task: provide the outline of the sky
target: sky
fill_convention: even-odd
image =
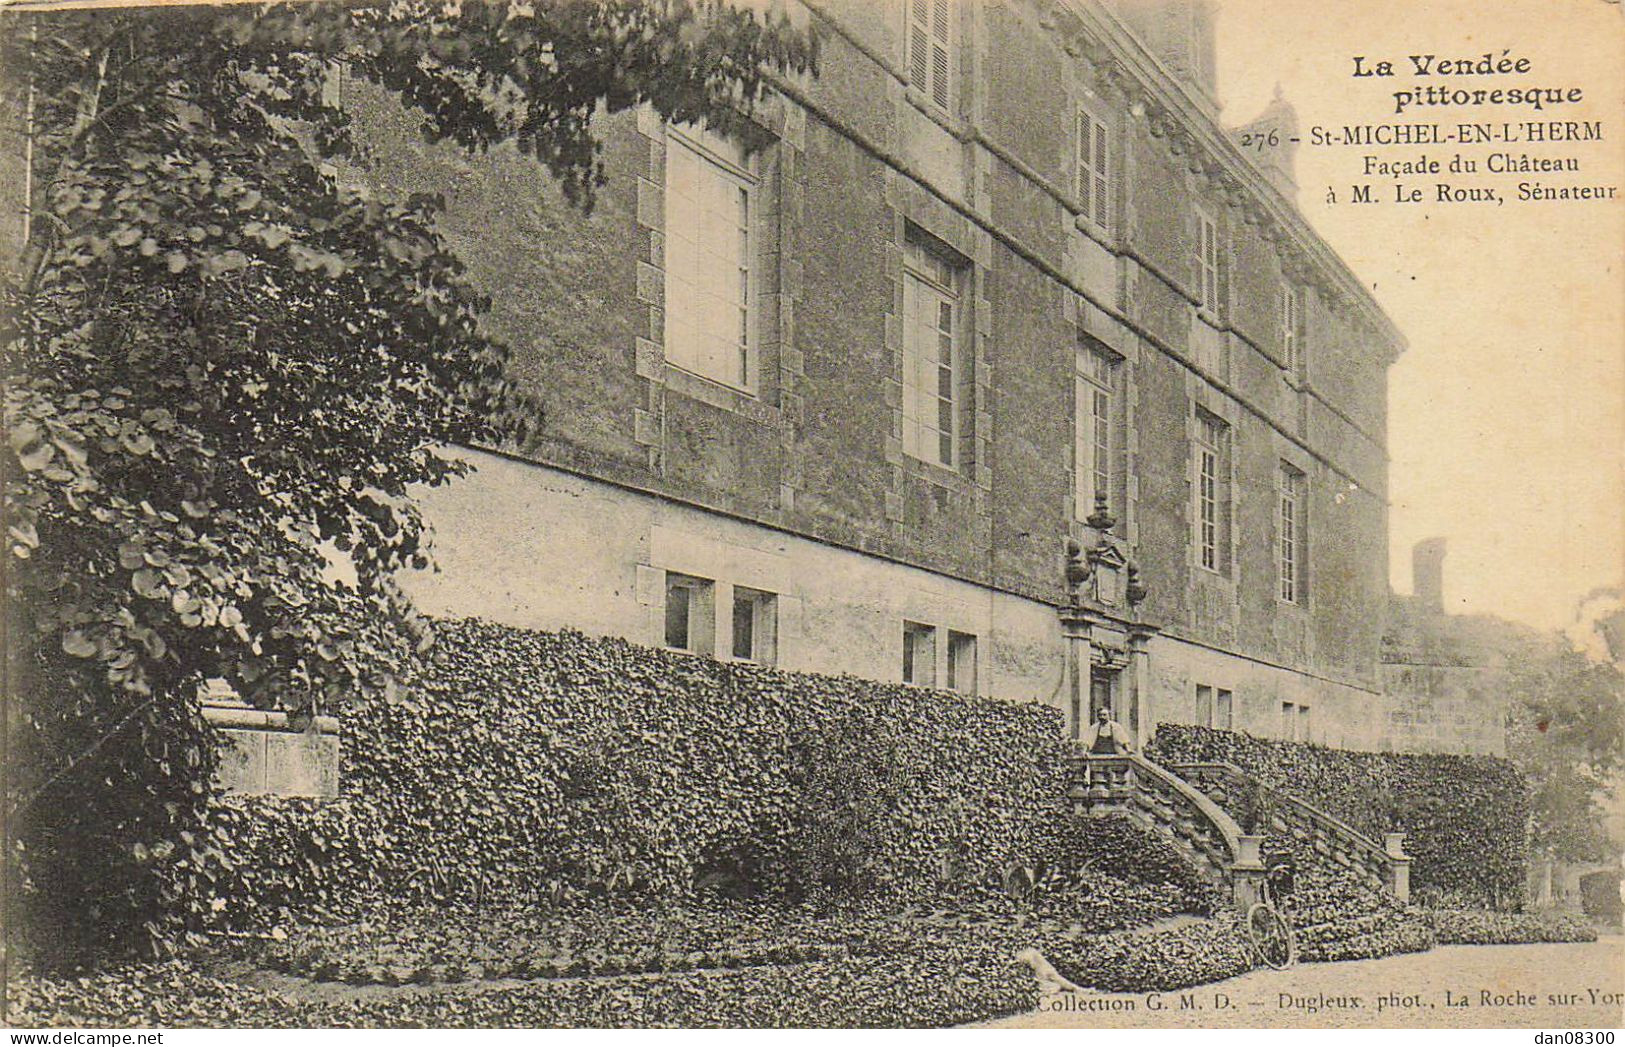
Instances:
[[[1359,172],[1367,152],[1386,159],[1449,158],[1457,147],[1298,148],[1299,208],[1363,281],[1409,339],[1409,350],[1390,371],[1389,419],[1391,580],[1396,592],[1411,591],[1410,548],[1426,536],[1446,537],[1444,601],[1451,612],[1495,614],[1547,629],[1569,625],[1583,596],[1598,587],[1625,585],[1625,169],[1625,24],[1620,4],[1594,0],[1218,0],[1217,68],[1224,123],[1243,125],[1263,110],[1277,88],[1296,107],[1301,129],[1393,121],[1392,91],[1428,81],[1352,76],[1354,56],[1391,60],[1403,75],[1413,54],[1529,58],[1529,74],[1459,79],[1468,87],[1580,87],[1583,101],[1533,118],[1602,121],[1603,142],[1505,148],[1579,159],[1580,173],[1446,179],[1508,188],[1520,181],[1617,186],[1621,200],[1606,202],[1348,206],[1349,186],[1370,181],[1378,194],[1394,191]],[[1531,116],[1524,110],[1470,106],[1413,111],[1401,120],[1521,121]],[[1431,199],[1436,177],[1415,180]],[[1463,150],[1482,159],[1490,147]],[[1341,202],[1325,202],[1330,187]]]

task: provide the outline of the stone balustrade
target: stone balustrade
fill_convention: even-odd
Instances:
[[[1168,770],[1137,753],[1101,755],[1079,752],[1074,755],[1069,794],[1077,814],[1123,813],[1163,831],[1212,883],[1229,890],[1237,905],[1247,905],[1256,899],[1264,869],[1259,857],[1258,839],[1242,833],[1239,825],[1218,803]]]
[[[1172,764],[1171,771],[1228,810],[1239,811],[1245,796],[1259,789],[1267,802],[1269,824],[1259,828],[1286,836],[1327,863],[1345,868],[1403,901],[1409,898],[1410,859],[1403,851],[1404,833],[1390,833],[1380,842],[1300,798],[1258,783],[1254,778],[1233,764],[1213,762]]]

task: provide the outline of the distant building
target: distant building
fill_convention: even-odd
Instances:
[[[1445,539],[1432,537],[1413,547],[1413,596],[1393,596],[1382,651],[1382,678],[1386,701],[1386,723],[1380,746],[1397,750],[1505,755],[1510,704],[1517,697],[1509,692],[1505,659],[1556,639],[1527,626],[1483,615],[1446,615],[1443,604],[1443,565],[1446,553]]]

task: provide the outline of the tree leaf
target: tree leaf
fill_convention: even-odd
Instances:
[[[56,453],[54,448],[50,443],[39,442],[29,449],[24,451],[18,455],[19,462],[25,470],[33,472],[44,469],[52,460]]]
[[[131,583],[133,590],[140,596],[150,599],[163,599],[167,594],[167,590],[158,571],[147,568],[143,568],[133,573]]]

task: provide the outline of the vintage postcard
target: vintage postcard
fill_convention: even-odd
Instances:
[[[217,4],[0,2],[0,341],[4,362],[0,760],[0,1022],[16,1030],[751,1027],[1514,1028],[1560,1043],[1608,1043],[1625,1020],[1625,810],[1625,17],[1607,0],[369,0]]]

